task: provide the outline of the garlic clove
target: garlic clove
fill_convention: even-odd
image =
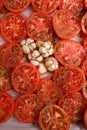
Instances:
[[[40,63],[38,67],[39,69],[40,74],[43,74],[47,72],[47,70],[44,64],[45,63]]]
[[[27,43],[31,43],[35,41],[34,40],[30,38],[27,38],[26,41]]]
[[[26,40],[22,40],[20,43],[21,47],[22,46],[26,44]]]
[[[35,60],[30,60],[30,61],[33,65],[38,66],[39,64],[39,62]]]
[[[23,45],[22,47],[23,51],[25,54],[29,54],[30,52],[30,51],[27,45]]]

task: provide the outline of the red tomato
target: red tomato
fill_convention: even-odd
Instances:
[[[85,36],[84,40],[83,44],[84,42],[84,47],[86,50],[87,52],[87,36],[86,38]]]
[[[87,20],[86,22],[87,18],[87,13],[85,13],[81,20],[81,24],[82,30],[85,35],[87,35]]]
[[[12,72],[11,80],[14,90],[18,92],[19,93],[31,93],[36,92],[34,91],[38,88],[37,87],[40,77],[40,75],[38,69],[33,65],[27,62],[24,62],[22,63],[14,69],[13,74]]]
[[[50,105],[45,107],[41,110],[39,118],[39,122],[40,126],[43,130],[69,130],[70,126],[70,122],[68,116],[64,110],[60,107],[56,105]]]
[[[0,123],[3,123],[9,120],[11,117],[13,113],[14,109],[14,100],[12,96],[7,93],[3,92],[0,92]]]
[[[1,33],[5,40],[9,42],[19,42],[25,38],[26,36],[26,23],[25,25],[26,20],[25,16],[23,14],[13,13],[7,13],[7,15],[6,13],[2,19],[1,29]]]
[[[28,7],[29,7],[30,3],[30,0],[4,0],[4,4],[6,8],[12,12],[22,12],[24,10]]]
[[[84,8],[84,4],[83,0],[61,0],[60,4],[59,8],[60,6],[60,9],[68,10],[73,12],[73,13],[77,15],[77,13],[78,15],[80,11]]]
[[[79,66],[82,62],[86,55],[86,53],[85,49],[81,46],[81,44],[75,41],[69,40],[61,40],[57,43],[56,44],[54,48],[54,54],[58,62],[59,61],[62,65],[67,66],[72,66],[70,67],[75,66]]]
[[[85,76],[87,76],[87,59],[85,59],[82,63],[81,68],[84,72]]]
[[[87,0],[84,0],[85,4],[85,8],[87,9]]]
[[[0,91],[6,91],[10,89],[11,89],[11,84],[10,79],[11,75],[11,71],[0,65]]]
[[[80,31],[81,29],[80,22],[79,18],[78,18],[71,12],[67,10],[59,10],[55,12],[53,16],[53,26],[54,30],[58,37],[62,38],[63,39],[70,39],[77,35]]]
[[[9,12],[9,11],[4,5],[2,9],[0,12],[0,14],[5,14]]]
[[[35,40],[40,40],[44,41],[51,37],[53,35],[52,22],[52,17],[44,15],[34,12],[35,13],[31,14],[32,15],[28,18],[27,23],[27,32],[28,36]]]
[[[67,93],[73,93],[78,91],[82,89],[84,85],[85,80],[85,76],[82,70],[81,69],[76,67],[72,68],[66,67],[68,68],[63,67],[59,67],[55,72],[53,75],[53,80],[55,85],[61,89],[64,94]]]
[[[3,6],[3,0],[0,0],[0,12],[2,10]]]
[[[28,95],[30,94],[26,94],[21,96],[16,100],[15,105],[15,116],[20,122],[25,123],[29,123],[37,121],[35,120],[37,119],[38,120],[39,113],[43,107],[44,105],[40,100],[36,94],[32,94]]]
[[[5,67],[9,69],[13,69],[15,66],[19,64],[22,59],[23,55],[22,49],[21,49],[20,45],[19,45],[16,43],[6,43],[0,46],[0,64]]]
[[[63,96],[61,96],[63,97],[59,100],[58,105],[64,109],[67,113],[68,114],[71,121],[77,121],[82,119],[84,114],[84,110],[86,109],[86,102],[81,93],[77,92],[78,93],[67,94]]]
[[[84,122],[86,129],[87,127],[87,108],[84,115]]]
[[[83,95],[86,100],[87,100],[87,80],[86,80],[82,89]]]
[[[31,3],[32,1],[32,5],[34,9],[40,13],[48,14],[51,13],[58,7],[60,0],[32,0]]]

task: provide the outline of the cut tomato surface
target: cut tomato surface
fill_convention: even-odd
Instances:
[[[0,64],[5,67],[9,69],[12,69],[21,62],[23,55],[22,49],[21,49],[20,45],[19,45],[16,43],[6,43],[0,46]]]
[[[76,67],[72,68],[66,67],[59,67],[55,72],[53,75],[53,80],[55,85],[61,89],[64,94],[67,93],[74,93],[82,89],[84,85],[85,80],[85,76],[84,73],[80,68]]]
[[[12,12],[20,12],[24,11],[28,6],[29,8],[30,2],[30,0],[4,0],[4,4],[6,8]]]
[[[0,92],[0,123],[3,123],[9,120],[12,115],[14,111],[14,100],[12,96],[7,93],[3,92]]]
[[[70,39],[77,35],[80,31],[81,29],[80,23],[80,19],[75,16],[71,11],[65,10],[59,10],[55,12],[53,16],[53,27],[55,32],[59,38],[66,39]]]
[[[58,105],[64,109],[67,113],[68,114],[70,119],[72,122],[81,120],[82,119],[83,119],[85,108],[86,110],[87,105],[86,101],[83,97],[81,93],[77,92],[76,93],[72,94],[74,93],[70,94],[67,94],[63,96],[61,96],[63,97],[59,100]]]
[[[79,15],[79,13],[84,7],[84,1],[82,0],[61,0],[60,4],[59,8],[60,6],[60,9],[68,10],[73,12],[73,13],[77,15],[78,13]]]
[[[56,105],[50,105],[45,107],[41,110],[39,118],[39,121],[40,127],[45,130],[69,130],[70,126],[70,122],[68,116],[65,111],[66,110],[64,110],[60,107]]]
[[[82,62],[84,59],[86,55],[86,52],[82,45],[78,42],[71,40],[61,40],[57,43],[56,44],[54,48],[54,54],[58,62],[59,61],[62,65],[66,66],[70,66],[71,67],[75,66],[79,66]]]
[[[6,91],[10,89],[11,89],[11,84],[10,80],[11,76],[11,71],[7,69],[1,65],[0,66],[0,91]]]
[[[13,74],[12,72],[11,80],[14,90],[18,92],[19,93],[32,93],[36,91],[37,87],[40,77],[39,71],[38,70],[34,65],[27,62],[23,62],[25,63],[22,63],[14,69]]]
[[[28,36],[35,40],[40,40],[45,41],[50,38],[53,34],[52,21],[52,17],[45,15],[43,15],[35,12],[31,14],[27,21],[27,32]]]
[[[87,13],[85,13],[81,20],[81,24],[82,30],[85,35],[87,35]]]
[[[44,105],[40,100],[36,94],[32,94],[28,95],[30,94],[27,94],[23,95],[18,98],[17,99],[15,103],[15,116],[20,122],[24,123],[28,123],[35,122],[37,120],[38,120],[39,113],[43,107]]]
[[[32,0],[31,3],[32,1],[32,5],[34,9],[40,13],[47,14],[51,13],[59,6],[60,0]]]
[[[15,13],[7,13],[7,15],[6,13],[2,19],[1,29],[1,33],[4,39],[9,42],[19,42],[25,38],[26,36],[26,18],[23,14]]]

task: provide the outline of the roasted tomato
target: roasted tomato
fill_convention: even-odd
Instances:
[[[37,119],[38,121],[39,113],[43,107],[44,105],[40,100],[37,95],[33,94],[28,95],[30,94],[26,94],[21,96],[16,100],[15,105],[15,116],[20,122],[24,123],[28,123],[35,122]]]
[[[18,92],[19,93],[32,93],[36,91],[37,87],[40,77],[39,71],[38,70],[34,65],[27,62],[23,62],[25,63],[22,63],[14,69],[12,73],[11,80],[14,90]]]
[[[59,10],[55,12],[53,16],[53,26],[54,30],[58,37],[62,38],[63,39],[70,39],[77,35],[80,31],[81,29],[80,22],[79,18],[78,18],[71,12],[67,10]]]
[[[81,20],[81,24],[82,30],[85,35],[87,35],[87,13],[85,13]]]
[[[39,122],[40,126],[43,130],[69,130],[70,126],[70,122],[68,116],[64,110],[60,107],[56,105],[50,105],[45,107],[41,110],[39,118]]]
[[[3,92],[0,92],[0,123],[3,123],[9,120],[12,115],[14,111],[14,100],[12,96],[7,93]]]
[[[1,33],[4,39],[9,42],[19,42],[25,38],[26,36],[26,18],[23,14],[15,13],[7,13],[7,15],[6,13],[2,19],[1,29]]]

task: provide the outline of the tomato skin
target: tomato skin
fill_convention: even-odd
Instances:
[[[75,67],[80,65],[85,58],[86,56],[86,52],[82,45],[78,42],[71,40],[59,40],[61,41],[57,41],[59,42],[55,44],[54,51],[54,56],[56,57],[57,61],[59,61],[62,65],[66,66]]]
[[[68,10],[72,12],[76,15],[79,14],[84,7],[84,1],[82,0],[61,0],[59,8],[61,9]]]
[[[80,92],[75,92],[77,93],[72,94],[74,93],[70,94],[67,94],[63,95],[61,99],[59,100],[58,105],[64,109],[67,113],[68,114],[71,121],[73,122],[78,121],[82,119],[83,119],[84,112],[86,108],[87,105],[86,100],[85,100]]]
[[[38,69],[32,64],[27,62],[22,62],[24,63],[20,63],[17,67],[16,66],[12,73],[11,78],[11,82],[13,87],[15,91],[22,94],[27,93],[34,93],[36,91],[38,83],[40,79],[40,74]]]
[[[41,110],[39,117],[39,123],[40,127],[44,130],[52,130],[50,129],[55,130],[69,130],[70,126],[70,121],[67,114],[66,113],[62,108],[56,105],[49,105],[45,107]]]
[[[21,2],[17,0],[4,0],[4,4],[6,8],[12,12],[21,12],[25,10],[25,9],[29,7],[30,3],[30,0],[21,0]],[[23,5],[22,6],[22,4],[23,4]]]
[[[0,3],[0,12],[2,10],[3,6],[3,0],[1,0]]]
[[[87,128],[87,108],[84,114],[84,123],[86,128]]]
[[[37,120],[38,120],[39,113],[40,111],[44,106],[44,105],[40,100],[36,94],[27,94],[23,95],[20,95],[22,96],[18,97],[15,103],[15,116],[20,122],[25,123],[31,123],[36,121]]]
[[[28,36],[35,40],[40,40],[45,41],[50,38],[53,34],[52,19],[52,17],[50,16],[40,14],[36,12],[32,13],[29,17],[27,21],[27,32]]]
[[[81,24],[82,30],[85,35],[87,35],[87,25],[86,21],[87,17],[87,13],[85,13],[81,20]]]
[[[83,88],[85,80],[85,76],[84,73],[80,68],[76,67],[68,68],[70,67],[59,67],[55,72],[53,75],[53,78],[54,84],[62,90],[63,94],[70,93],[74,93],[79,91]]]
[[[87,80],[86,80],[82,89],[82,92],[85,99],[87,102],[87,89],[86,91],[87,87]]]
[[[0,46],[0,64],[8,69],[9,69],[13,70],[15,66],[17,66],[21,61],[23,57],[23,52],[21,47],[19,47],[21,46],[16,43],[6,43]]]
[[[4,15],[2,19],[1,29],[1,33],[4,39],[9,42],[19,42],[23,40],[26,36],[26,18],[23,14],[19,13],[21,14],[17,13],[8,13]]]
[[[85,8],[87,9],[87,0],[84,0],[85,4]]]
[[[6,91],[11,89],[11,84],[10,80],[11,76],[11,71],[0,65],[0,91]]]
[[[35,0],[30,1],[32,2],[32,5],[35,10],[40,13],[46,14],[50,14],[51,13],[59,6],[60,0],[46,0],[48,1],[41,0],[43,1],[37,0],[38,1]]]
[[[53,27],[56,34],[59,38],[64,39],[70,39],[77,35],[77,33],[78,35],[81,29],[80,21],[81,20],[72,13],[72,12],[65,10],[59,10],[55,12],[53,16]]]
[[[0,92],[0,123],[3,123],[9,120],[11,117],[14,111],[14,101],[13,97],[9,94],[5,92]]]

